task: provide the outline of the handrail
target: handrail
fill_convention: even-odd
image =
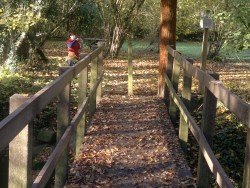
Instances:
[[[169,78],[165,75],[165,80],[171,92],[171,97],[175,99],[174,100],[175,104],[179,107],[180,112],[184,117],[185,122],[187,123],[192,133],[199,145],[199,146],[203,148],[202,152],[205,158],[208,163],[210,169],[217,181],[221,188],[222,187],[233,187],[233,186],[220,164],[213,153],[211,148],[208,143],[204,135],[194,120],[181,99],[174,90],[174,89],[171,82]],[[215,164],[217,165],[212,165]]]
[[[177,51],[173,49],[169,46],[167,48],[168,54],[174,57],[174,62],[169,62],[167,66],[172,66],[167,68],[167,70],[178,70],[172,73],[172,82],[169,77],[169,74],[165,74],[165,81],[167,84],[170,92],[170,115],[175,114],[177,109],[171,106],[176,105],[179,109],[181,117],[181,121],[184,121],[191,131],[198,143],[200,147],[200,152],[202,152],[208,166],[211,172],[213,172],[215,178],[217,182],[220,187],[233,187],[233,186],[217,159],[212,151],[208,141],[204,134],[210,134],[199,128],[193,119],[185,105],[177,94],[175,88],[178,88],[178,84],[179,74],[179,68],[175,66],[182,66],[184,74],[187,76],[195,78],[199,81],[201,85],[205,86],[206,89],[211,92],[215,100],[219,100],[245,124],[250,128],[250,105],[242,100],[237,96],[224,87],[221,81],[218,81],[209,74],[194,66],[187,60]],[[243,183],[244,185],[249,184],[249,170],[249,165],[245,165],[244,172],[244,178]],[[250,160],[250,156],[249,139],[247,139],[247,145],[245,157],[245,164],[249,164]],[[186,138],[180,138],[182,141],[187,140],[187,132],[181,135]],[[183,87],[185,87],[185,83],[183,80]],[[199,161],[199,165],[201,165],[202,161]],[[174,81],[175,87],[172,85]],[[248,135],[250,135],[249,130],[248,131]],[[198,183],[199,181],[199,174],[198,176]],[[214,129],[211,126],[210,129]],[[205,96],[207,93],[205,91]],[[173,112],[171,110],[175,109]]]
[[[244,124],[248,125],[249,129],[250,128],[250,124],[248,124],[248,122],[250,118],[250,114],[245,112],[250,111],[250,105],[245,102],[236,95],[223,86],[222,82],[218,81],[217,81],[211,76],[203,71],[197,67],[194,66],[187,60],[177,51],[168,46],[167,49],[169,53],[170,54],[180,63],[181,63],[183,67],[187,72],[188,73],[201,82],[215,95],[217,99],[221,101],[225,106],[226,107],[241,119]]]
[[[71,137],[74,136],[74,139],[78,139],[74,134],[79,123],[82,119],[82,116],[88,111],[90,111],[92,116],[97,102],[96,99],[101,96],[101,88],[100,84],[103,78],[102,60],[103,56],[102,56],[104,45],[101,45],[91,53],[82,59],[76,64],[70,67],[66,67],[65,71],[58,77],[52,82],[39,91],[28,99],[21,105],[12,113],[0,122],[0,151],[6,148],[12,141],[24,128],[28,124],[34,119],[36,115],[44,109],[54,98],[62,94],[64,90],[69,93],[65,95],[70,96],[70,90],[65,90],[65,88],[69,86],[71,81],[80,73],[84,73],[84,79],[88,79],[88,69],[88,64],[92,63],[91,70],[91,78],[90,89],[88,96],[80,97],[84,99],[82,103],[83,104],[79,104],[78,109],[75,115],[72,120],[67,127],[52,153],[46,163],[33,183],[32,187],[44,187],[49,180],[58,162],[69,143]],[[30,178],[22,181],[28,181],[23,184],[29,185]],[[30,167],[22,167],[26,169],[28,173],[31,170]],[[84,94],[79,93],[79,97]],[[77,148],[76,143],[73,147]],[[69,114],[65,114],[65,116],[69,116]],[[85,89],[87,91],[87,84]],[[60,97],[58,102],[60,104]],[[76,135],[80,135],[80,133]]]
[[[5,118],[0,122],[0,151],[2,151],[9,143],[25,126],[27,124],[35,117],[35,115],[42,111],[42,110],[53,98],[57,96],[68,83],[71,80],[95,58],[101,51],[104,46],[98,48],[84,58],[77,64],[71,67],[64,73],[59,77],[57,78],[51,83],[36,93],[33,97],[29,99],[15,111]]]
[[[34,182],[32,186],[32,188],[40,188],[45,187],[45,186],[54,170],[51,169],[55,169],[56,163],[56,161],[58,161],[61,154],[68,144],[70,140],[70,138],[72,134],[75,130],[77,126],[80,121],[83,114],[87,109],[87,104],[88,104],[90,100],[90,96],[92,96],[96,92],[97,88],[102,80],[103,76],[103,72],[100,78],[99,78],[94,87],[90,92],[89,96],[85,99],[72,120],[69,127],[67,128],[59,142],[48,160],[38,175]]]

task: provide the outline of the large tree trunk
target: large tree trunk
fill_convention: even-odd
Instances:
[[[158,89],[158,95],[163,98],[166,96],[166,88],[165,77],[166,69],[168,61],[166,60],[171,59],[167,57],[167,48],[166,50],[167,45],[171,45],[171,47],[175,49],[176,45],[176,16],[177,0],[161,0],[161,10],[160,31],[160,47],[159,68]]]

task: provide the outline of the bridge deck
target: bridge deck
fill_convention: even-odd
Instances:
[[[156,97],[155,93],[150,91],[146,84],[137,87],[138,82],[135,81],[135,87],[138,93],[132,97],[126,96],[126,89],[121,86],[122,80],[127,78],[123,75],[121,71],[114,70],[115,62],[106,63],[106,79],[108,80],[106,84],[111,86],[104,95],[95,115],[93,123],[86,134],[85,141],[81,152],[71,167],[69,175],[69,179],[66,187],[194,187],[194,181],[191,176],[190,170],[182,152],[178,140],[177,135],[171,122],[163,100]],[[138,74],[137,70],[142,69],[150,71],[154,70],[153,74],[157,79],[157,61],[150,61],[151,66],[137,62],[135,66],[135,77],[137,80],[149,78],[144,74]],[[115,82],[109,79],[114,71],[118,71],[116,77],[112,78]],[[119,68],[126,68],[126,63],[120,63]],[[143,90],[148,92],[140,93]]]

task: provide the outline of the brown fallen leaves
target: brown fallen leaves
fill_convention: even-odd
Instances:
[[[154,96],[126,97],[122,98],[119,96],[105,96],[102,101],[100,107],[96,112],[93,124],[88,131],[86,137],[81,154],[77,158],[71,167],[69,179],[67,187],[167,187],[186,187],[194,183],[191,177],[187,164],[181,151],[177,137],[172,125],[169,120],[165,106],[162,100]]]
[[[157,85],[157,60],[147,59],[134,60],[134,91],[135,95],[130,97],[126,96],[127,90],[126,76],[127,66],[126,61],[107,61],[105,65],[106,71],[104,82],[104,95],[95,115],[93,123],[86,134],[81,153],[76,158],[70,168],[68,181],[66,187],[79,187],[83,188],[96,187],[195,187],[195,183],[191,176],[191,174],[179,145],[178,139],[175,131],[171,123],[163,100],[156,97]]]

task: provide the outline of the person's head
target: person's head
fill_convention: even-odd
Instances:
[[[68,36],[73,40],[77,39],[76,38],[76,35],[73,33],[72,33]]]

